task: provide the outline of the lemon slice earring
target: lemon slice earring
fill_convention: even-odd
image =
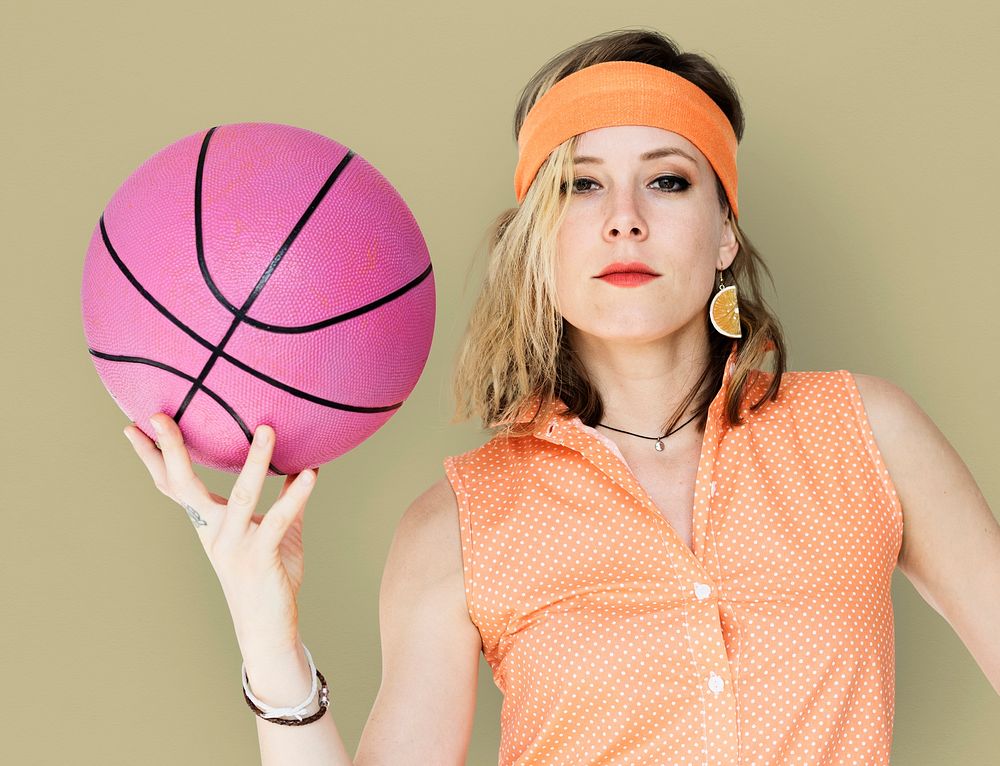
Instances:
[[[732,338],[742,338],[739,317],[736,285],[724,286],[722,272],[718,272],[719,278],[719,289],[711,300],[709,314],[713,327],[724,336]]]

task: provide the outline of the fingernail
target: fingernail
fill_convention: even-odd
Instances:
[[[150,419],[150,424],[155,432],[158,434],[160,433],[160,428],[156,421],[151,418]]]

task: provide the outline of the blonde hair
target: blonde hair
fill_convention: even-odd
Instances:
[[[528,400],[539,395],[543,404],[557,397],[565,403],[569,412],[593,427],[604,414],[600,395],[567,340],[563,319],[557,308],[554,273],[556,238],[572,195],[562,193],[572,182],[576,136],[557,147],[543,163],[519,207],[507,209],[492,222],[485,237],[488,254],[487,271],[461,346],[452,381],[457,406],[452,423],[478,416],[483,427],[514,436],[534,427],[534,419],[522,426],[515,421]],[[515,141],[528,110],[553,84],[574,71],[602,61],[630,60],[656,65],[679,74],[704,90],[727,115],[739,141],[744,131],[743,113],[734,85],[713,64],[698,54],[681,52],[673,42],[656,31],[642,28],[608,32],[584,41],[556,55],[535,74],[520,94],[514,118]],[[768,352],[773,352],[774,374],[767,389],[750,409],[757,409],[777,395],[787,356],[781,326],[760,293],[761,272],[771,273],[760,255],[729,212],[729,220],[740,248],[728,270],[737,287],[742,338],[737,339],[736,363],[723,409],[728,425],[740,425],[739,409],[751,375],[761,366]],[[724,367],[733,339],[721,335],[711,327],[706,299],[704,316],[710,340],[709,364],[662,429],[669,432],[695,400],[696,428],[704,430],[708,407],[722,383]],[[729,209],[724,187],[716,177],[720,206]]]

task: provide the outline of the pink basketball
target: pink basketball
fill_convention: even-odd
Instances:
[[[293,126],[265,123],[221,125],[174,142],[145,161],[115,192],[96,225],[85,260],[81,296],[84,329],[91,358],[105,387],[128,418],[154,439],[148,418],[156,412],[167,412],[178,422],[193,462],[237,474],[245,463],[253,430],[262,423],[274,427],[277,437],[268,475],[289,474],[333,460],[368,438],[397,411],[414,387],[426,363],[434,331],[435,289],[427,246],[412,213],[394,187],[361,156],[325,136]]]

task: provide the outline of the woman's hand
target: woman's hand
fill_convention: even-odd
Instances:
[[[270,656],[277,652],[293,652],[299,644],[297,597],[304,575],[302,523],[305,506],[315,483],[318,468],[287,476],[278,498],[265,515],[255,513],[269,465],[275,439],[274,430],[265,424],[256,429],[247,460],[227,499],[209,492],[193,470],[180,429],[170,415],[156,413],[150,420],[158,437],[159,447],[132,423],[123,430],[151,475],[156,488],[185,509],[221,583],[232,617],[243,656]]]

